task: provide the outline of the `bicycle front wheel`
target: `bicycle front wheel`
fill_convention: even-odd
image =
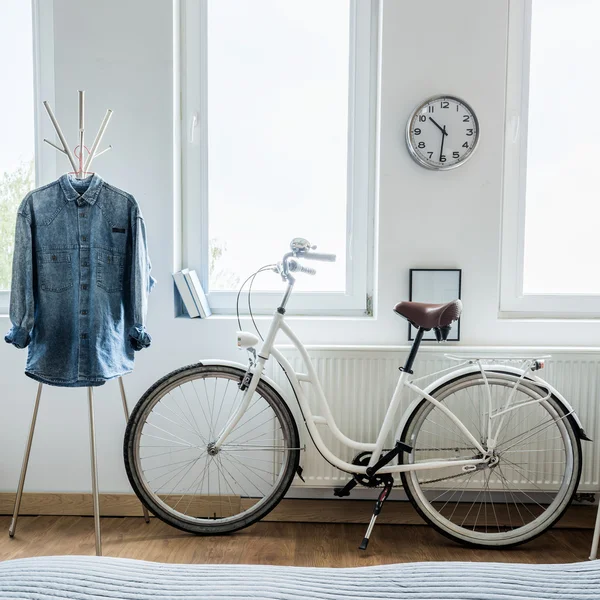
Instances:
[[[224,365],[207,366],[196,364],[174,371],[157,382],[144,394],[133,411],[125,434],[124,455],[127,473],[132,487],[144,505],[158,517],[172,526],[196,534],[221,534],[239,530],[262,518],[276,506],[288,489],[298,468],[300,447],[296,423],[285,401],[271,386],[261,380],[244,414],[218,451],[212,447],[221,430],[239,405],[243,395],[239,386],[245,374],[244,370]]]
[[[499,428],[496,447],[489,463],[470,469],[450,464],[440,469],[402,472],[402,480],[407,495],[422,517],[444,535],[462,543],[475,546],[508,547],[526,542],[541,534],[560,518],[568,506],[577,488],[581,472],[581,443],[562,404],[530,380],[522,379],[509,372],[486,371],[486,378],[480,372],[458,377],[444,384],[431,394],[457,416],[483,447],[487,448],[489,422],[493,433]],[[406,463],[415,463],[423,461],[480,458],[481,455],[453,420],[431,402],[423,399],[408,420],[401,438],[415,449],[400,460]]]

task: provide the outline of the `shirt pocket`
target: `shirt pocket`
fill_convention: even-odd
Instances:
[[[38,256],[38,275],[42,291],[61,293],[73,287],[73,278],[71,266],[71,257],[70,253],[61,252],[41,253]]]
[[[97,278],[97,285],[106,291],[112,293],[123,291],[124,267],[124,261],[122,255],[105,252],[97,252],[97,266],[96,270]]]

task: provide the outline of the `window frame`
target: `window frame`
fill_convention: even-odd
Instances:
[[[35,188],[53,180],[56,174],[56,155],[55,151],[43,153],[44,139],[54,139],[55,134],[50,122],[44,114],[42,99],[48,100],[53,106],[55,97],[54,90],[55,86],[54,69],[54,26],[53,2],[44,0],[31,0],[32,6],[33,73],[34,139]],[[8,315],[10,302],[10,290],[0,290],[0,315]]]
[[[510,318],[600,318],[600,295],[574,294],[525,294],[523,290],[527,159],[527,146],[530,68],[532,0],[510,0],[509,4],[505,124],[503,199],[502,220],[500,286],[500,316]]]
[[[380,16],[380,0],[369,2],[351,0],[349,88],[348,198],[346,216],[347,233],[346,264],[347,292],[294,292],[288,307],[288,315],[346,316],[372,315],[371,301],[373,292],[374,255],[374,216],[376,172],[378,77]],[[194,1],[183,0],[180,7],[181,33],[180,61],[181,107],[181,169],[182,173],[181,240],[181,265],[196,269],[203,286],[208,290],[209,239],[208,206],[208,158],[207,137],[201,134],[208,129],[207,110],[207,48],[205,31],[207,26],[207,0]],[[234,314],[237,291],[209,291],[207,295],[213,314]],[[252,292],[253,311],[259,314],[271,313],[283,292],[283,287],[281,292]],[[326,240],[310,240],[318,244],[321,251],[328,252]],[[273,262],[278,261],[287,249],[281,247],[273,257]],[[246,302],[241,302],[241,311],[247,312]]]

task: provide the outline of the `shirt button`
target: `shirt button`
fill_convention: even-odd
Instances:
[[[87,290],[88,289],[88,285],[86,284],[82,284],[81,287],[83,290]]]
[[[82,266],[84,267],[88,267],[89,265],[89,263],[84,261],[83,263],[82,261]]]
[[[57,259],[58,258],[54,255],[51,257],[52,261],[56,261]]]
[[[81,238],[81,239],[83,242],[87,241],[87,236],[83,235]]]
[[[87,333],[83,333],[82,335],[81,333],[81,339],[87,339]]]

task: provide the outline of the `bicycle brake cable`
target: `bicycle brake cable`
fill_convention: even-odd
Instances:
[[[261,272],[271,269],[277,265],[273,264],[270,264],[262,267],[248,277],[242,284],[238,291],[236,299],[236,314],[237,318],[238,326],[240,330],[242,329],[239,308],[239,304],[240,296],[246,283],[255,277]],[[251,309],[250,312],[255,328],[259,331],[254,320]],[[249,295],[248,299],[250,308],[250,297],[251,285],[250,283]]]

